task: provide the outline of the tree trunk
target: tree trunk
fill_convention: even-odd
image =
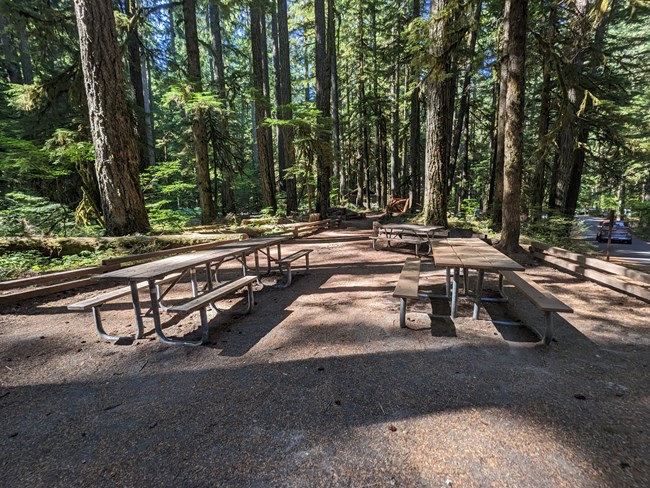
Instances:
[[[281,98],[281,90],[282,92],[280,73],[279,40],[277,6],[276,1],[270,2],[271,10],[271,17],[272,57],[274,69],[274,92],[275,98],[276,118],[279,118],[282,103]],[[278,140],[277,154],[279,181],[279,188],[281,192],[286,192],[286,180],[285,176],[286,170],[286,153],[283,141],[283,135],[279,126],[275,126],[276,139]]]
[[[378,58],[379,54],[377,38],[377,10],[374,2],[370,2],[371,31],[372,39],[372,83],[373,99],[372,103],[373,109],[374,135],[374,151],[375,173],[375,192],[378,209],[385,205],[385,197],[384,188],[386,180],[383,169],[382,152],[381,117],[379,90],[379,75]]]
[[[470,198],[471,172],[469,152],[470,148],[470,115],[469,110],[464,120],[464,149],[463,154],[464,160],[461,184],[461,192],[460,201],[461,205],[465,201]]]
[[[399,65],[399,61],[397,58],[394,65],[394,72],[391,80],[392,86],[392,95],[391,126],[391,167],[390,188],[391,196],[395,198],[400,196],[399,187],[399,177],[400,163],[399,156],[400,136],[399,131],[400,127],[399,110],[400,92]]]
[[[291,104],[292,102],[292,93],[290,65],[288,25],[287,12],[287,0],[277,0],[278,12],[278,36],[280,89],[281,93],[280,102],[280,107],[278,117],[283,120],[291,120],[293,116]],[[294,132],[292,127],[284,125],[280,128],[280,137],[278,139],[278,145],[284,145],[285,161],[285,165],[287,169],[292,168],[295,164]],[[297,212],[298,206],[295,175],[287,176],[283,175],[285,182],[287,205],[286,213]]]
[[[199,205],[201,212],[201,223],[206,224],[213,221],[216,213],[210,180],[208,140],[204,110],[197,106],[192,113],[192,130],[195,147],[197,183],[198,187]],[[183,15],[185,31],[185,41],[187,56],[187,75],[192,93],[198,93],[202,91],[200,59],[196,19],[196,0],[183,0]]]
[[[361,156],[359,157],[358,174],[358,182],[357,205],[363,205],[364,195],[366,208],[370,208],[371,203],[370,196],[370,188],[369,167],[370,163],[369,150],[369,130],[367,120],[366,93],[365,86],[365,44],[364,13],[363,4],[359,4],[358,20],[359,38],[360,42],[359,51],[359,112],[361,116],[362,136]]]
[[[332,160],[330,131],[331,127],[331,117],[330,113],[331,101],[331,75],[330,71],[331,61],[328,56],[327,47],[327,34],[325,16],[325,5],[324,0],[315,0],[315,33],[316,41],[315,45],[316,83],[316,107],[318,111],[319,133],[316,155],[317,176],[318,184],[318,209],[321,219],[326,219],[329,206],[330,183]]]
[[[519,248],[519,243],[521,220],[521,182],[523,163],[523,131],[524,109],[525,69],[526,31],[527,19],[527,0],[519,0],[510,2],[508,21],[509,25],[509,37],[507,47],[508,68],[506,81],[507,87],[504,150],[504,172],[503,195],[502,230],[499,247],[506,252],[513,252]]]
[[[507,105],[506,99],[508,86],[506,81],[508,76],[508,55],[507,48],[509,40],[509,31],[511,24],[509,20],[509,16],[511,0],[505,0],[504,9],[504,18],[502,38],[502,52],[499,69],[499,89],[498,108],[494,172],[495,172],[494,183],[493,205],[491,210],[492,214],[492,225],[498,228],[501,224],[502,220],[503,189],[504,167],[504,148],[505,128]]]
[[[448,44],[449,38],[449,22],[453,12],[449,0],[431,0],[431,16],[429,32],[429,38],[430,72],[425,81],[425,86],[427,98],[427,112],[425,166],[424,220],[427,225],[434,224],[447,226],[447,172],[449,163],[450,133],[450,123],[448,118],[452,116],[451,96],[449,71],[451,66],[452,47]]]
[[[22,84],[23,80],[19,63],[18,62],[14,48],[11,41],[11,37],[6,32],[6,20],[0,12],[0,45],[4,59],[3,67],[6,72],[7,80],[9,83],[18,84]]]
[[[170,4],[167,10],[169,18],[169,29],[170,38],[169,42],[167,56],[168,54],[169,62],[173,65],[175,65],[176,59],[176,28],[174,16],[174,8],[175,4]]]
[[[409,196],[411,203],[410,210],[414,213],[418,194],[417,188],[419,184],[420,136],[420,104],[419,99],[420,95],[419,80],[419,73],[412,68],[412,77],[410,81],[412,90],[410,97],[410,121],[409,125],[410,129],[408,159],[408,163],[410,175]],[[417,19],[420,15],[420,7],[419,0],[413,0],[412,5],[412,19]]]
[[[490,139],[490,176],[489,181],[488,196],[485,208],[491,210],[493,206],[496,172],[496,155],[497,137],[495,129],[497,124],[498,110],[497,104],[499,88],[499,82],[494,69],[493,68],[492,78],[493,78],[492,101],[491,105],[492,110],[490,114],[488,132]]]
[[[137,142],[139,158],[139,166],[140,172],[144,171],[149,164],[148,143],[144,109],[145,102],[144,97],[142,63],[140,48],[140,42],[138,34],[137,24],[132,18],[135,13],[136,7],[134,0],[125,0],[124,5],[125,9],[125,13],[130,19],[129,29],[127,33],[127,43],[128,59],[129,77],[131,89],[131,95],[134,101],[133,114],[135,125],[135,133]]]
[[[591,97],[587,97],[580,111],[583,115],[578,119],[577,142],[573,156],[573,162],[571,170],[569,174],[569,180],[565,197],[563,213],[567,216],[573,217],[576,209],[580,191],[582,178],[589,135],[589,127],[584,119],[584,114],[588,114],[593,107],[593,101]],[[593,46],[591,54],[594,58],[590,64],[592,71],[596,70],[601,66],[604,61],[602,54],[602,50],[610,16],[610,13],[614,7],[615,2],[611,1],[608,9],[601,13],[600,22],[596,29]],[[594,79],[598,76],[596,73],[591,73],[590,78]]]
[[[465,125],[465,121],[469,114],[470,88],[472,69],[472,60],[474,56],[475,48],[477,40],[482,8],[482,0],[476,0],[475,7],[473,14],[467,53],[467,58],[465,65],[460,104],[451,145],[450,164],[449,193],[453,182],[453,177],[457,163],[461,140]]]
[[[26,19],[20,14],[17,24],[17,30],[19,42],[19,51],[23,82],[26,84],[33,84],[34,79],[29,42],[26,26]]]
[[[573,16],[569,25],[573,35],[573,39],[566,52],[566,58],[571,61],[563,66],[564,81],[567,86],[561,106],[561,126],[559,138],[559,164],[558,185],[557,189],[560,209],[564,215],[569,216],[567,205],[567,197],[569,197],[569,186],[574,169],[578,134],[581,130],[582,123],[578,118],[578,112],[581,94],[580,79],[583,67],[584,56],[583,55],[590,24],[588,17],[588,0],[575,0]]]
[[[343,180],[341,176],[341,144],[339,106],[339,100],[340,96],[339,92],[337,66],[337,61],[336,24],[334,0],[328,0],[327,45],[327,49],[330,62],[331,90],[331,102],[332,132],[334,147],[332,162],[332,171],[335,183],[338,187],[338,199],[340,203],[343,191],[341,184]]]
[[[215,82],[220,101],[226,109],[228,104],[225,78],[225,67],[223,57],[223,44],[221,34],[220,0],[211,0],[209,7],[209,16],[211,35]],[[222,162],[221,167],[222,173],[221,204],[223,216],[236,211],[234,200],[234,171],[230,153],[227,149],[220,156]],[[225,115],[219,117],[222,138],[229,141],[229,132],[228,119]]]
[[[75,0],[74,5],[80,42],[81,61],[88,104],[91,130],[95,151],[95,165],[101,197],[103,218],[108,235],[123,235],[150,230],[137,171],[137,153],[124,90],[121,61],[118,55],[117,35],[114,20],[112,2],[108,0]]]
[[[151,88],[151,72],[149,63],[145,56],[141,58],[142,63],[141,67],[144,99],[144,104],[145,126],[147,137],[147,147],[148,163],[150,166],[155,165],[156,160],[155,145],[154,120],[153,115],[153,100]]]
[[[538,146],[535,156],[535,166],[533,176],[531,183],[531,220],[536,221],[541,218],[545,184],[545,169],[549,146],[548,133],[550,122],[551,94],[551,85],[552,53],[549,51],[554,44],[555,34],[555,25],[557,21],[557,8],[555,4],[552,4],[549,14],[546,38],[546,43],[542,47],[543,61],[543,71],[541,93],[540,98],[540,113],[538,125]]]
[[[275,211],[277,207],[275,187],[275,179],[270,128],[264,126],[263,122],[269,115],[268,64],[266,46],[266,35],[265,18],[262,0],[253,0],[250,6],[252,59],[253,67],[253,89],[255,93],[255,122],[263,205],[264,207],[271,208]]]

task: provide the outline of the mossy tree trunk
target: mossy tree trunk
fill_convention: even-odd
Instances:
[[[137,169],[138,158],[131,118],[128,112],[123,81],[121,58],[119,54],[112,2],[108,0],[75,0],[74,4],[79,34],[81,61],[88,106],[91,130],[95,151],[95,166],[101,198],[103,217],[108,235],[121,235],[149,231],[149,226]]]

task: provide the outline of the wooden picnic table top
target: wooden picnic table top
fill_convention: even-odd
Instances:
[[[276,237],[269,237],[253,238],[242,241],[226,244],[213,250],[176,255],[159,260],[141,264],[94,276],[98,279],[109,281],[123,281],[128,282],[155,279],[176,272],[199,266],[234,256],[247,254],[289,240],[291,236],[278,236]]]
[[[490,270],[501,270],[524,271],[524,267],[482,240],[477,238],[449,238],[437,240],[432,244],[432,254],[436,266],[454,268],[466,268]]]
[[[428,226],[413,224],[400,224],[398,223],[392,224],[384,224],[380,226],[386,229],[405,230],[424,231],[422,232],[428,231],[442,230],[445,227],[437,225],[433,226]]]

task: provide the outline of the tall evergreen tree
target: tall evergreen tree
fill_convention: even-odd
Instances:
[[[137,170],[138,158],[131,119],[128,113],[124,88],[121,61],[118,55],[117,35],[114,20],[112,2],[108,0],[74,0],[74,5],[80,41],[81,62],[84,78],[91,130],[95,151],[95,167],[100,191],[104,224],[108,235],[123,235],[150,230]]]
[[[507,46],[507,70],[505,82],[507,95],[506,100],[504,144],[504,168],[502,226],[501,239],[499,243],[500,248],[508,252],[513,252],[519,248],[519,242],[521,222],[521,183],[523,163],[523,135],[525,72],[526,34],[527,18],[527,0],[514,0],[510,2],[507,18],[509,35]]]
[[[199,205],[201,212],[201,223],[205,224],[213,221],[216,215],[210,180],[208,141],[204,109],[197,103],[192,112],[192,130],[195,147],[197,185],[199,198]],[[196,18],[196,0],[183,0],[183,15],[185,30],[185,42],[187,54],[187,74],[191,92],[197,94],[202,92],[200,58]]]

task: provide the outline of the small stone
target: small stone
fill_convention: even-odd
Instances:
[[[586,399],[585,395],[581,394],[574,394],[574,398],[578,399],[579,400],[586,400]]]
[[[392,432],[396,432],[397,431],[397,427],[391,423],[391,424],[388,425],[388,429]]]

